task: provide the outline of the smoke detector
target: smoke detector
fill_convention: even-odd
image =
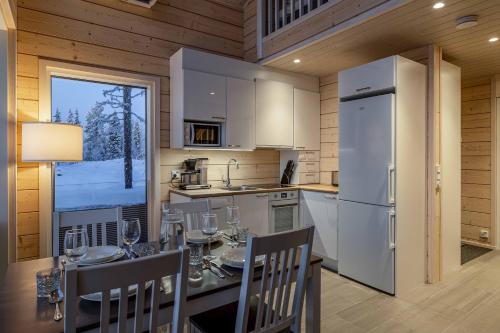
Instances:
[[[466,15],[468,16],[463,16],[456,19],[456,28],[460,30],[475,26],[478,24],[478,16],[476,15]]]

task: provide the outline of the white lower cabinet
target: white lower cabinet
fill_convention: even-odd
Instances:
[[[226,216],[227,212],[226,207],[233,205],[233,196],[225,196],[205,198],[193,199],[179,194],[171,193],[170,196],[170,203],[178,203],[193,202],[200,201],[208,199],[211,208],[211,212],[217,215],[218,225],[219,230],[226,229],[230,228],[226,222]]]
[[[268,193],[260,193],[256,194],[252,194],[234,195],[234,204],[240,208],[240,226],[249,228],[250,232],[259,235],[264,235],[269,233],[268,197]]]
[[[300,200],[300,221],[302,226],[315,226],[315,232],[313,246],[313,252],[325,258],[325,263],[327,266],[333,262],[337,262],[337,237],[338,215],[338,204],[337,195],[328,193],[308,191],[301,191]],[[335,269],[336,267],[331,267]]]

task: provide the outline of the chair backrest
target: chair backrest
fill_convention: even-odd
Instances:
[[[243,274],[242,286],[240,294],[235,332],[240,333],[246,332],[250,306],[250,300],[253,295],[259,294],[254,332],[278,332],[289,327],[294,332],[300,332],[300,322],[308,269],[309,268],[314,231],[314,226],[306,228],[263,236],[251,236],[248,240],[246,255]],[[252,290],[254,276],[255,256],[265,256],[261,280],[257,289]],[[300,258],[295,287],[292,294],[292,280],[295,270],[296,258]],[[291,303],[291,312],[288,308]]]
[[[158,326],[158,317],[161,281],[164,276],[176,275],[175,284],[175,296],[172,321],[172,332],[179,333],[183,332],[185,313],[189,251],[188,247],[182,247],[177,250],[161,254],[136,259],[85,267],[79,267],[75,264],[66,264],[65,281],[65,301],[64,332],[71,333],[76,331],[77,301],[79,296],[98,292],[102,293],[100,317],[100,333],[109,333],[110,323],[110,290],[119,288],[119,300],[117,321],[118,327],[118,332],[125,332],[132,331],[136,333],[140,333],[149,328],[149,332],[156,332]],[[135,313],[133,329],[127,329],[127,320],[129,297],[129,286],[137,285],[136,290]],[[149,318],[144,316],[146,283],[152,280]]]
[[[60,237],[60,232],[62,228],[73,229],[86,227],[89,235],[89,241],[91,246],[97,246],[99,238],[101,241],[101,245],[111,245],[110,239],[116,237],[116,245],[121,246],[122,242],[120,235],[120,228],[122,217],[122,207],[99,209],[77,211],[57,212],[53,212],[53,239],[52,237],[53,256],[59,256],[62,252],[63,237]],[[108,230],[114,234],[108,236]]]
[[[201,229],[202,215],[210,212],[210,207],[209,199],[182,203],[164,203],[163,206],[164,209],[178,209],[183,211],[184,215],[185,227],[187,231],[196,230]]]

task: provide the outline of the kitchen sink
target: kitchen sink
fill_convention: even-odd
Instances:
[[[237,186],[223,187],[223,189],[230,191],[246,191],[255,190],[259,189],[255,186],[245,185],[240,185],[242,186]]]

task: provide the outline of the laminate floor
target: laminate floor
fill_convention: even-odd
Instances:
[[[449,275],[442,282],[431,285],[423,285],[408,293],[395,298],[351,281],[327,270],[322,269],[322,299],[321,332],[370,333],[442,332],[449,333],[500,333],[500,251],[491,251],[467,263],[457,272]]]

